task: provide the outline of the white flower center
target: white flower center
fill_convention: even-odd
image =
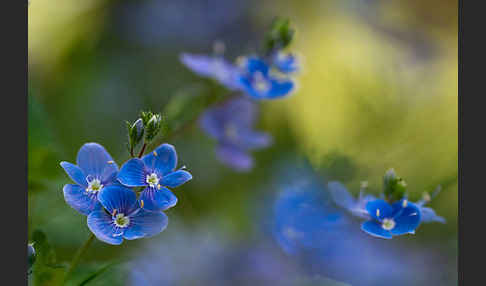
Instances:
[[[383,219],[382,224],[382,228],[386,230],[392,230],[395,226],[396,224],[394,220],[392,219]]]
[[[87,192],[96,193],[100,191],[103,187],[100,180],[98,179],[93,179],[90,181],[88,181],[88,186],[86,190]]]
[[[123,213],[120,213],[116,215],[114,219],[114,223],[117,227],[124,228],[128,226],[130,221],[130,219],[129,217],[124,215]]]
[[[267,92],[270,88],[270,84],[266,78],[265,80],[265,78],[261,72],[257,71],[258,72],[255,72],[252,86],[256,91],[264,93]]]
[[[153,174],[148,175],[146,179],[146,181],[149,185],[150,187],[155,188],[159,183],[159,179],[156,173],[151,173]]]

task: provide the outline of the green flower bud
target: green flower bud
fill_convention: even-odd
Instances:
[[[405,194],[407,185],[405,181],[401,178],[396,175],[395,170],[392,168],[385,173],[383,181],[384,183],[384,194],[387,199],[391,201],[399,200],[403,198]]]
[[[145,130],[145,140],[146,142],[150,142],[157,135],[161,128],[162,122],[162,116],[159,114],[153,114],[151,118],[148,120],[146,124],[144,124]]]
[[[264,48],[266,53],[269,53],[277,49],[283,49],[289,45],[292,41],[295,30],[290,27],[290,23],[289,19],[275,18],[272,23],[270,30],[265,34]]]

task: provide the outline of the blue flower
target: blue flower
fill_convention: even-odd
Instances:
[[[122,166],[117,178],[124,185],[128,187],[146,187],[142,192],[139,198],[143,208],[152,211],[156,211],[165,210],[174,206],[177,202],[177,198],[167,187],[177,187],[192,179],[192,175],[188,172],[184,170],[175,170],[177,163],[177,156],[175,148],[169,144],[162,144],[151,153],[144,156],[141,159],[135,158],[128,161]]]
[[[77,165],[72,164],[64,161],[60,163],[61,167],[65,170],[68,175],[76,184],[68,184],[64,186],[63,190],[65,201],[73,208],[82,214],[87,215],[94,210],[101,207],[97,199],[97,195],[103,188],[112,184],[117,183],[115,179],[118,171],[118,167],[108,152],[100,144],[94,143],[86,143],[79,150],[76,161]]]
[[[268,134],[253,130],[253,125],[258,111],[256,105],[246,98],[236,98],[227,102],[222,105],[213,107],[205,111],[200,120],[200,125],[204,132],[219,142],[216,151],[217,157],[222,163],[231,167],[239,171],[246,171],[252,168],[253,164],[253,159],[248,152],[252,150],[266,147],[270,145],[272,140]]]
[[[145,237],[149,237],[159,233],[165,229],[168,223],[168,217],[162,212],[151,212],[140,208],[140,202],[137,200],[135,192],[125,187],[118,185],[113,185],[104,188],[99,193],[98,198],[104,209],[97,210],[90,213],[87,218],[87,223],[89,228],[98,239],[109,244],[118,245],[122,243],[123,239],[132,240]]]
[[[299,67],[298,61],[296,56],[294,54],[286,53],[285,53],[281,51],[277,51],[279,52],[274,53],[272,57],[272,65],[280,71],[280,72],[285,73],[292,73],[298,71]]]
[[[371,219],[365,222],[361,225],[361,229],[367,233],[373,236],[388,239],[390,239],[394,236],[410,233],[413,234],[420,223],[421,219],[421,214],[419,208],[414,204],[403,199],[392,204],[391,205],[384,200],[378,199],[373,201],[369,201],[366,205],[366,209]]]
[[[186,53],[182,53],[180,57],[181,62],[187,67],[197,74],[206,77],[212,78],[216,80],[226,87],[231,90],[236,90],[240,89],[239,78],[239,72],[238,68],[225,60],[220,56],[213,56],[195,55]]]
[[[240,82],[243,90],[251,97],[255,99],[271,99],[280,98],[288,95],[293,90],[295,85],[294,82],[282,74],[279,74],[272,71],[270,66],[266,62],[259,58],[255,57],[250,57],[242,61],[242,74],[240,78]]]

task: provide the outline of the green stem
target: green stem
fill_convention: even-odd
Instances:
[[[73,258],[67,271],[64,277],[64,285],[73,271],[78,264],[82,256],[90,246],[95,237],[93,233],[90,236],[85,242],[77,251]]]

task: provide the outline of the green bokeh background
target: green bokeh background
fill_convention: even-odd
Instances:
[[[199,108],[198,96],[225,92],[209,81],[197,77],[179,63],[178,54],[183,51],[210,53],[213,40],[226,42],[228,57],[255,52],[274,15],[288,16],[297,30],[291,49],[300,55],[303,68],[298,77],[298,89],[290,98],[262,103],[260,127],[273,135],[276,143],[272,147],[255,153],[257,167],[250,173],[235,173],[221,165],[214,158],[214,143],[193,126],[169,141],[177,147],[181,165],[187,165],[194,177],[193,181],[177,189],[179,204],[168,212],[169,218],[190,225],[211,218],[235,240],[245,240],[253,231],[249,215],[254,198],[274,191],[259,187],[268,182],[275,162],[289,153],[307,159],[323,179],[340,180],[356,194],[361,181],[368,181],[370,192],[379,193],[384,172],[392,166],[405,179],[412,199],[419,199],[424,191],[432,191],[439,183],[444,190],[430,205],[447,220],[447,224],[431,224],[424,227],[413,237],[416,243],[440,249],[444,256],[443,274],[451,285],[456,285],[457,227],[458,106],[457,1],[396,1],[244,1],[236,5],[237,14],[228,28],[213,28],[209,23],[206,29],[215,31],[191,41],[179,35],[164,36],[156,41],[139,41],[140,30],[130,29],[138,18],[129,18],[131,6],[145,1],[70,0],[56,1],[32,0],[29,9],[28,177],[29,181],[29,240],[36,229],[42,230],[54,249],[59,263],[67,263],[89,234],[84,218],[63,202],[62,186],[70,181],[58,164],[63,160],[74,162],[78,149],[86,142],[98,142],[105,146],[120,165],[129,158],[126,148],[125,120],[134,120],[140,110],[167,111],[191,117]],[[96,240],[75,275],[76,280],[101,265],[135,252],[145,242],[139,239],[114,248]],[[116,270],[112,270],[91,281],[89,285],[104,285],[117,277]],[[38,278],[37,285],[56,285],[59,274]],[[187,10],[174,11],[187,18],[184,28],[190,33],[197,23],[192,23]],[[146,29],[164,30],[171,27],[148,23]],[[177,97],[194,98],[194,103],[182,104]]]

